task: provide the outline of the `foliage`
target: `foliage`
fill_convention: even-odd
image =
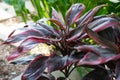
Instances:
[[[98,76],[100,80],[113,80],[111,79],[115,78],[118,80],[120,79],[119,71],[119,67],[120,63],[119,64],[120,54],[120,24],[118,18],[114,15],[104,15],[96,16],[97,12],[102,8],[106,6],[107,5],[101,5],[94,8],[90,10],[83,15],[82,14],[85,8],[85,6],[84,5],[80,3],[76,3],[71,6],[67,12],[65,18],[61,18],[61,17],[57,11],[53,8],[52,9],[52,18],[48,19],[48,21],[50,21],[56,25],[56,27],[53,27],[47,24],[40,21],[37,22],[30,25],[25,26],[24,28],[15,30],[10,34],[8,38],[4,43],[5,44],[10,44],[17,43],[21,41],[23,41],[21,43],[10,56],[8,56],[7,60],[12,60],[30,50],[35,47],[40,43],[45,43],[49,45],[53,45],[55,47],[54,49],[49,56],[39,55],[31,62],[30,63],[28,67],[22,76],[22,80],[35,80],[39,79],[41,80],[45,79],[50,80],[56,80],[50,73],[54,71],[59,70],[65,75],[64,79],[68,79],[68,78],[70,74],[75,68],[79,66],[88,67],[94,68],[94,70],[87,74],[83,79],[84,80],[96,80],[96,76],[98,80]],[[93,39],[96,43],[96,45],[89,44],[83,41],[84,40],[86,39],[89,38]],[[22,31],[21,33],[17,34],[14,33],[17,31]],[[44,73],[44,72],[47,67],[48,73]],[[58,78],[57,80],[61,80],[63,79]],[[113,75],[116,74],[116,76]],[[64,21],[62,20],[65,19]]]
[[[4,0],[5,2],[11,5],[13,5],[13,6],[15,10],[17,15],[22,17],[22,18],[25,23],[28,19],[28,17],[26,16],[29,12],[27,8],[25,6],[25,0]]]
[[[92,8],[98,5],[102,4],[106,4],[111,5],[107,7],[106,8],[105,6],[103,10],[98,13],[101,14],[105,14],[103,13],[109,14],[107,13],[111,14],[113,12],[119,15],[120,15],[119,7],[120,7],[119,3],[113,3],[108,0],[103,0],[105,1],[101,0],[30,0],[30,1],[35,9],[35,12],[30,12],[25,5],[26,4],[25,2],[27,1],[23,0],[2,0],[11,5],[13,5],[17,15],[22,17],[23,21],[26,22],[28,22],[26,21],[30,18],[34,21],[36,21],[44,17],[50,18],[51,14],[51,6],[55,8],[59,13],[61,13],[62,16],[65,17],[67,11],[70,6],[75,3],[82,3],[86,5],[86,11],[85,9],[84,13],[91,9]],[[55,5],[58,4],[60,5]],[[31,16],[28,16],[29,15]]]

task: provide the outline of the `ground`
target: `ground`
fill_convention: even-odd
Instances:
[[[8,63],[10,62],[6,60],[6,58],[9,54],[11,52],[14,50],[14,46],[8,45],[4,45],[2,44],[1,46],[2,41],[0,39],[0,80],[10,80],[19,75],[19,73],[20,75],[22,71],[23,72],[26,67],[27,66],[21,65],[15,65]]]

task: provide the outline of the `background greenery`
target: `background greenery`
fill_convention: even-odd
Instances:
[[[103,4],[108,4],[109,6],[104,8],[99,14],[104,14],[102,13],[108,14],[113,13],[111,12],[118,14],[116,15],[120,16],[120,2],[116,3],[111,2],[108,0],[30,0],[36,11],[37,12],[31,13],[25,6],[25,1],[27,0],[2,0],[5,2],[11,5],[13,5],[16,12],[19,17],[20,15],[25,23],[29,18],[27,17],[29,17],[34,21],[40,20],[39,19],[44,17],[49,18],[51,15],[51,7],[53,7],[63,15],[63,17],[65,16],[66,12],[71,5],[75,3],[81,3],[85,4],[86,7],[85,12],[98,5]]]

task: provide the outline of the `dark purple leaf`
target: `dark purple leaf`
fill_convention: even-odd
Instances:
[[[49,40],[43,38],[37,37],[39,38],[35,37],[30,37],[28,38],[21,43],[20,46],[18,46],[16,50],[6,58],[9,60],[12,60],[17,57],[25,53],[26,52],[27,52],[35,47],[40,43],[49,42]]]
[[[99,32],[98,31],[98,35],[99,35],[104,38],[110,41],[115,43],[116,45],[117,41],[117,36],[115,34],[115,30],[111,27],[108,28]]]
[[[13,64],[20,64],[25,65],[30,63],[37,55],[27,55],[29,56],[22,57],[18,59],[14,60],[9,63]]]
[[[66,78],[64,77],[58,77],[57,80],[66,80]]]
[[[108,17],[104,17],[104,18],[97,19],[89,24],[88,27],[89,28],[96,32],[102,31],[103,30],[109,27],[111,27],[119,24],[118,20],[117,20],[113,18]]]
[[[114,60],[118,60],[120,58],[120,54],[118,54],[118,55],[111,51],[106,49],[99,49],[102,50],[98,52],[102,54],[99,54],[102,56],[100,56],[93,52],[88,52],[78,63],[78,65],[89,65],[87,66],[93,65],[97,65],[101,64],[106,63],[109,61]]]
[[[115,42],[120,48],[120,35],[119,37],[120,33],[120,28],[115,27],[114,30],[114,35],[116,38],[116,42]]]
[[[83,58],[86,53],[84,52],[76,52],[74,49],[74,52],[73,50],[68,58],[68,64],[72,64],[77,62],[81,59]]]
[[[63,57],[62,57],[56,54],[52,54],[48,60],[47,62],[48,72],[51,73],[53,71],[63,69],[67,64],[67,56]]]
[[[89,22],[92,20],[93,20],[93,19],[96,14],[102,7],[107,6],[105,5],[101,5],[99,6],[98,6],[89,11],[80,18],[77,22],[77,27],[79,27],[84,24],[84,23]]]
[[[98,33],[93,32],[91,29],[87,28],[86,29],[87,34],[88,32],[89,37],[93,39],[93,40],[99,44],[103,45],[104,46],[114,50],[118,52],[119,51],[119,47],[114,43],[106,39],[105,39],[97,34]]]
[[[68,11],[66,17],[66,22],[68,26],[71,24],[73,24],[75,21],[76,23],[76,21],[81,15],[84,9],[85,8],[83,4],[81,4],[77,3],[77,4],[72,5]]]
[[[38,56],[31,62],[26,70],[22,76],[21,80],[36,80],[41,76],[44,71],[46,67],[46,61],[49,59],[47,58],[49,57],[40,55]]]
[[[38,80],[55,80],[55,77],[51,74],[47,74],[49,73],[44,72],[39,78]]]
[[[82,51],[86,52],[86,56],[85,54],[84,57],[80,60],[78,64],[81,65],[96,65],[108,62],[108,61],[118,59],[120,58],[120,55],[117,55],[115,51],[114,53],[114,51],[107,48],[103,48],[99,46],[87,45],[82,45],[84,46],[79,46],[74,48],[78,51]]]
[[[118,80],[120,80],[120,61],[117,61],[116,65],[115,72],[117,79]]]
[[[82,80],[111,80],[111,79],[108,72],[106,71],[108,70],[101,69],[98,69],[94,70],[90,72],[86,75],[84,76]]]
[[[27,39],[27,38],[32,36],[36,37],[40,37],[44,35],[42,33],[38,31],[33,29],[30,29],[28,30],[15,35],[9,37],[4,43],[5,44],[14,43],[18,43],[20,41]]]

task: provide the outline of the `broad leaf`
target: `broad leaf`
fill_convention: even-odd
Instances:
[[[88,73],[88,74],[84,76],[82,80],[111,80],[110,76],[108,75],[110,75],[107,70],[101,69],[96,69],[92,71]]]
[[[111,27],[108,28],[99,32],[98,31],[98,35],[99,35],[105,39],[106,39],[116,44],[117,42],[117,37],[115,33],[115,30]]]
[[[79,61],[78,65],[96,65],[100,64],[105,63],[111,60],[115,60],[120,58],[120,55],[117,55],[116,52],[107,48],[103,48],[99,46],[87,45],[82,45],[84,46],[73,47],[78,51],[82,51],[86,52],[86,53],[83,58]]]
[[[88,52],[78,63],[78,65],[86,65],[90,66],[93,65],[97,65],[105,63],[109,62],[107,61],[118,60],[120,57],[120,53],[119,55],[115,55],[115,53],[111,52],[108,50],[104,50],[100,52],[102,53],[100,55],[102,56],[97,55],[97,54],[92,52]]]
[[[120,61],[117,61],[116,64],[115,72],[117,79],[118,80],[120,80]]]
[[[71,64],[78,62],[79,60],[83,58],[86,53],[87,52],[77,52],[74,50],[73,50],[68,58],[68,63]]]
[[[36,80],[41,76],[44,71],[46,67],[46,62],[48,59],[48,57],[40,55],[37,57],[31,62],[26,70],[22,76],[22,79],[20,80]]]
[[[91,29],[87,28],[86,29],[87,34],[88,32],[89,37],[90,37],[96,42],[102,45],[114,50],[118,52],[119,51],[119,47],[114,43],[106,39],[105,39],[97,34],[98,33],[93,32]]]
[[[36,37],[32,37],[28,38],[21,43],[20,46],[17,47],[17,49],[14,49],[16,50],[7,57],[8,60],[12,60],[17,57],[25,53],[26,52],[27,52],[35,47],[40,43],[47,42],[49,42],[49,40],[38,37],[34,38]]]

